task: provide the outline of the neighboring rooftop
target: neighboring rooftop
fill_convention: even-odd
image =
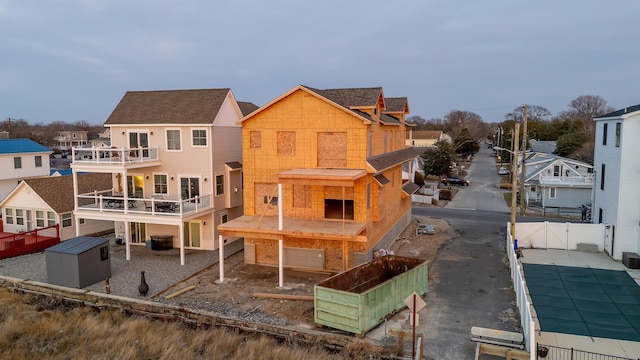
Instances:
[[[31,153],[52,152],[52,150],[32,140],[28,139],[0,139],[0,154],[8,154]]]

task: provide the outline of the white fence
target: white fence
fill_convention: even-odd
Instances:
[[[577,244],[592,244],[597,245],[599,252],[604,251],[605,228],[605,224],[575,223],[563,223],[544,222],[540,223],[516,223],[518,247],[523,248],[551,249],[572,250],[577,250]]]
[[[599,251],[603,251],[605,246],[605,224],[559,223],[542,222],[540,223],[516,223],[516,229],[518,248],[560,249],[565,250],[576,250],[578,244],[593,244],[597,246]],[[511,225],[508,221],[507,226],[506,249],[509,260],[513,285],[516,296],[517,305],[519,309],[526,349],[531,353],[530,360],[536,360],[536,342],[535,324],[531,312],[532,306],[527,296],[527,291],[521,267],[518,261],[514,247],[514,240],[511,234]]]
[[[533,360],[537,359],[536,352],[535,324],[531,312],[531,304],[528,299],[527,292],[520,264],[517,260],[512,238],[510,223],[507,223],[507,227],[506,250],[508,255],[514,290],[516,297],[516,302],[519,310],[526,350],[530,352],[530,359]],[[516,222],[517,234],[521,230]]]

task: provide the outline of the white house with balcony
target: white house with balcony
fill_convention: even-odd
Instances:
[[[577,208],[584,204],[591,203],[593,183],[593,166],[583,162],[550,154],[538,153],[527,154],[525,161],[525,201],[530,205],[537,205],[545,208],[550,207]],[[522,175],[518,174],[518,179]],[[521,169],[521,165],[517,168]]]
[[[74,147],[79,147],[88,144],[88,131],[75,129],[69,130],[60,130],[54,138],[55,143],[54,148],[61,151],[70,151]]]
[[[242,215],[242,166],[241,127],[236,122],[258,107],[252,104],[237,102],[231,89],[216,89],[153,91],[131,91],[126,93],[104,124],[110,129],[111,148],[74,148],[72,168],[74,177],[75,219],[107,219],[115,222],[116,235],[124,239],[128,260],[131,245],[144,245],[156,235],[172,239],[172,247],[180,249],[180,262],[184,264],[184,249],[216,250],[218,246],[217,225]],[[109,191],[79,192],[79,172],[111,174],[113,186]],[[229,237],[224,242],[230,242],[237,239]]]
[[[593,219],[594,223],[603,223],[609,225],[609,235],[605,240],[605,250],[615,259],[622,259],[624,252],[640,254],[640,187],[638,181],[640,170],[640,142],[637,137],[640,133],[640,105],[634,105],[594,118],[596,125],[596,133],[594,153],[595,184],[594,188]]]

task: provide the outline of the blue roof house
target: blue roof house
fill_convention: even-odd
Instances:
[[[52,152],[50,149],[29,139],[0,139],[0,180],[0,200],[4,199],[22,180],[32,178],[44,177],[49,176],[50,169],[49,156]]]

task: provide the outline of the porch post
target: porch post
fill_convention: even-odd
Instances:
[[[219,274],[220,272],[219,278],[219,282],[222,283],[224,282],[224,245],[223,236],[219,234],[219,249],[218,247],[219,255]]]
[[[125,244],[126,256],[126,260],[130,260],[131,259],[130,242],[131,241],[130,230],[129,222],[125,220],[124,222],[125,230]]]
[[[185,265],[185,258],[184,239],[184,222],[181,222],[179,226],[180,242],[180,261],[181,265]]]
[[[283,286],[283,237],[282,233],[283,227],[283,209],[282,202],[283,204],[282,195],[282,185],[280,182],[278,185],[278,229],[280,232],[280,236],[278,244],[279,262],[279,287],[282,288]]]

